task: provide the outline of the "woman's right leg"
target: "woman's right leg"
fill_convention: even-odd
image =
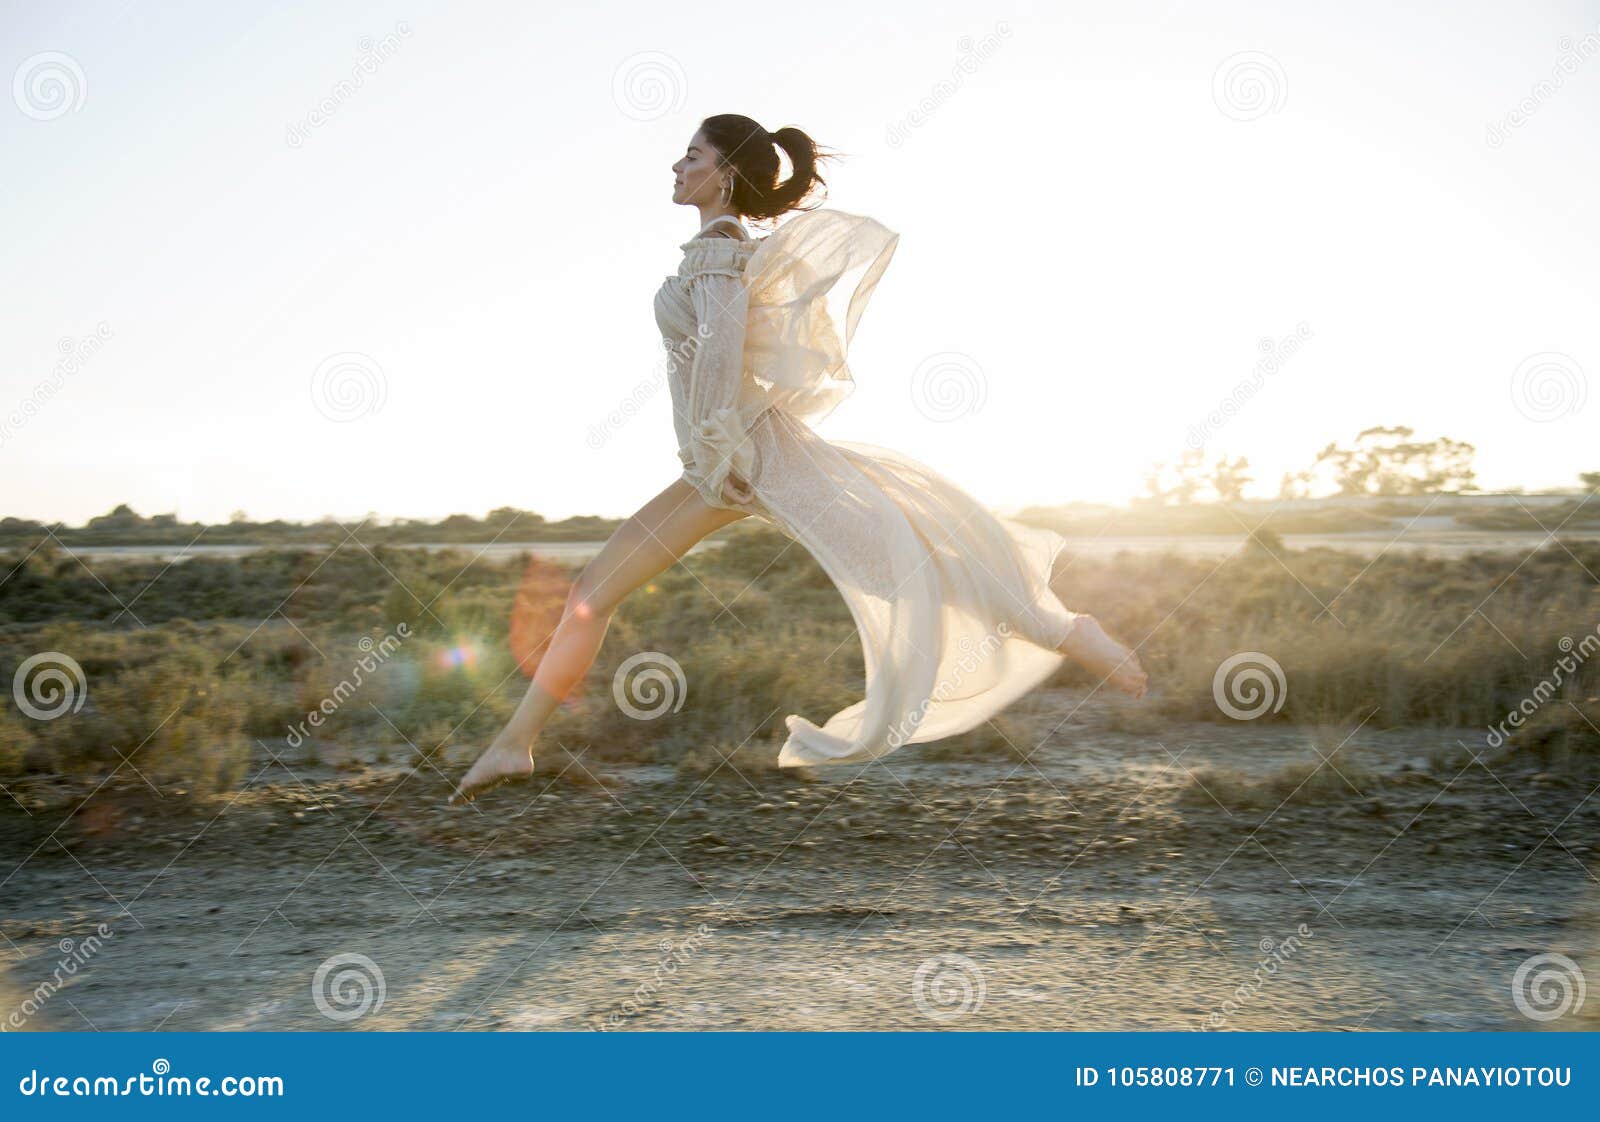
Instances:
[[[1135,698],[1143,697],[1148,688],[1148,679],[1135,652],[1111,637],[1094,616],[1078,612],[1059,651],[1101,679],[1101,684],[1107,684]],[[1049,579],[1050,588],[1060,597],[1066,586],[1064,577],[1071,563],[1063,554],[1058,554]]]
[[[709,506],[689,483],[680,478],[654,497],[616,530],[597,556],[587,564],[569,592],[563,616],[525,694],[510,721],[464,777],[450,801],[455,802],[497,782],[532,772],[532,745],[551,714],[588,671],[598,653],[613,612],[626,596],[656,577],[709,534],[746,516],[745,512]]]

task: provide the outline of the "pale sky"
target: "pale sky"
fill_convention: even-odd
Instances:
[[[477,514],[507,504],[553,516],[629,513],[679,472],[667,393],[644,391],[661,359],[650,299],[699,217],[671,203],[671,166],[704,116],[727,111],[801,129],[849,157],[830,168],[830,207],[873,216],[902,236],[851,352],[858,388],[819,431],[910,453],[995,506],[1127,498],[1155,460],[1171,460],[1258,362],[1262,339],[1306,341],[1206,442],[1207,453],[1249,456],[1264,493],[1326,444],[1382,423],[1476,443],[1481,485],[1565,486],[1600,466],[1600,210],[1600,2],[1007,3],[605,4],[282,3],[255,12],[240,4],[0,1],[0,254],[0,514],[78,523],[121,502],[190,519]],[[85,356],[28,416],[20,411],[65,354]],[[353,398],[319,398],[313,384],[344,364]],[[632,397],[643,406],[618,426],[606,418]],[[333,93],[368,58],[359,87]]]

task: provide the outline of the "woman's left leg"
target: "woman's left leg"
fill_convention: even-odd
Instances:
[[[596,557],[586,565],[569,592],[563,616],[523,698],[506,727],[478,759],[450,798],[452,802],[471,797],[475,790],[532,772],[533,744],[551,714],[588,671],[598,653],[614,610],[626,596],[651,581],[710,533],[747,516],[746,512],[714,507],[705,502],[692,485],[680,478],[654,497],[615,531]]]

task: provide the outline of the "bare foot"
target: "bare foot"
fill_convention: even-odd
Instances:
[[[468,802],[480,794],[504,783],[529,778],[534,772],[534,763],[531,748],[515,747],[502,736],[483,752],[460,782],[448,801],[452,805]]]
[[[1135,698],[1144,696],[1148,683],[1147,676],[1133,652],[1109,636],[1094,616],[1080,615],[1060,650],[1071,659],[1113,686]]]

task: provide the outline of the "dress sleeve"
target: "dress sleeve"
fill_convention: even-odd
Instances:
[[[754,496],[750,481],[755,467],[755,451],[739,406],[744,377],[744,353],[748,296],[740,263],[731,252],[739,243],[728,241],[728,250],[692,256],[688,282],[696,323],[696,344],[690,368],[688,397],[689,445],[679,451],[686,468],[685,475],[709,505],[742,511]]]

